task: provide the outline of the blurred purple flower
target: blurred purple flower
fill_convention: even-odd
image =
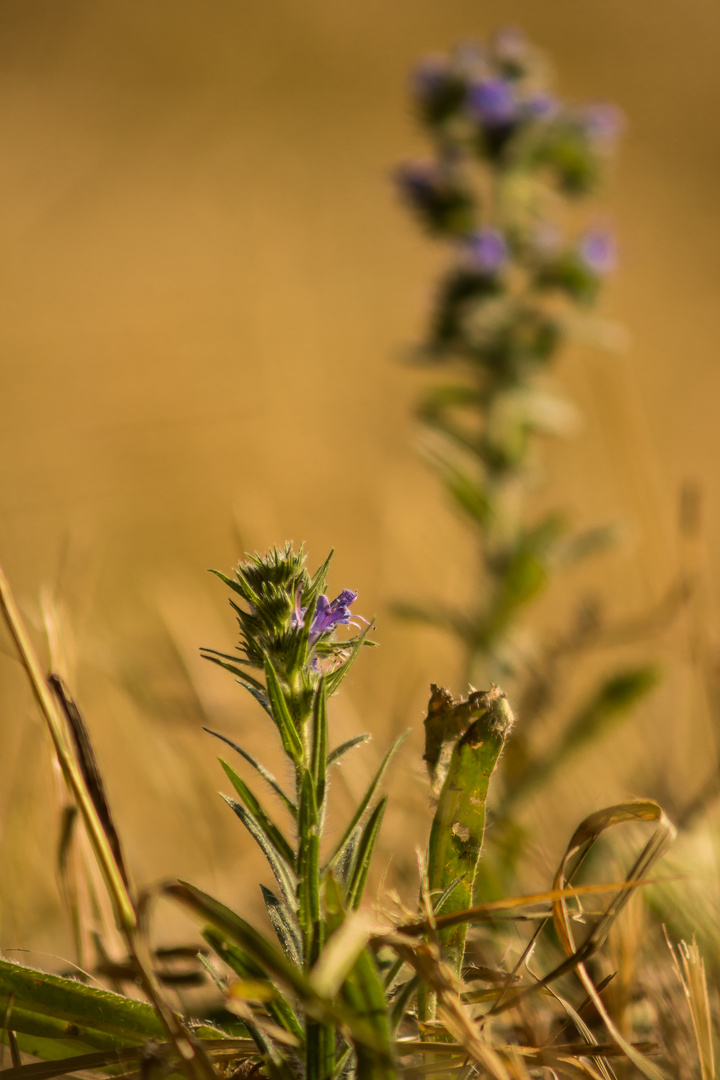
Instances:
[[[502,271],[508,260],[508,247],[504,236],[499,230],[492,228],[485,228],[478,231],[467,239],[467,249],[470,264],[473,270],[486,277],[493,277]]]
[[[506,128],[513,124],[518,118],[519,107],[512,84],[502,78],[496,78],[473,83],[469,88],[467,101],[470,112],[488,129]]]
[[[613,234],[606,230],[587,231],[581,238],[578,247],[578,255],[586,267],[598,275],[603,276],[612,272],[617,264],[617,250]]]
[[[549,92],[537,91],[528,96],[522,104],[523,113],[535,119],[548,120],[552,119],[558,114],[560,107],[557,98]]]
[[[624,115],[618,107],[610,103],[600,102],[585,107],[582,111],[582,120],[587,134],[591,141],[600,146],[609,146],[618,138],[624,128]]]

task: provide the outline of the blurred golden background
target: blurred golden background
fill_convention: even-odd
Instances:
[[[575,101],[613,100],[626,112],[628,130],[599,217],[618,231],[622,263],[602,309],[628,331],[623,347],[608,354],[579,348],[566,354],[557,376],[585,417],[577,437],[544,449],[546,476],[537,503],[571,507],[576,524],[623,521],[626,543],[559,581],[529,622],[557,626],[587,590],[601,592],[614,615],[635,614],[659,603],[679,569],[676,517],[680,487],[690,479],[703,491],[706,514],[699,561],[711,576],[720,558],[716,487],[719,441],[716,295],[720,281],[718,187],[720,160],[720,9],[710,0],[628,4],[620,0],[393,0],[218,3],[124,0],[5,0],[0,9],[2,391],[0,560],[36,633],[38,649],[66,672],[88,721],[138,882],[179,874],[238,902],[259,868],[238,823],[214,793],[223,780],[202,718],[263,754],[268,728],[229,677],[197,659],[199,645],[231,649],[236,633],[222,587],[204,568],[229,569],[241,554],[291,539],[306,542],[312,570],[335,547],[331,586],[357,588],[359,612],[376,616],[380,649],[364,657],[336,710],[340,735],[369,727],[381,750],[394,732],[413,725],[413,745],[394,774],[395,821],[387,845],[400,833],[404,800],[416,807],[422,718],[431,680],[460,690],[458,661],[443,637],[396,621],[388,610],[393,599],[463,594],[472,551],[435,478],[419,458],[412,412],[421,381],[402,360],[419,335],[441,256],[398,203],[390,175],[396,160],[423,152],[408,101],[408,74],[421,56],[514,23],[549,55],[561,96]],[[0,946],[61,952],[71,948],[52,873],[59,819],[49,749],[19,667],[3,635],[1,672]],[[716,765],[708,710],[691,662],[685,614],[668,633],[635,651],[666,663],[666,684],[625,728],[579,760],[553,805],[531,808],[572,826],[581,814],[621,796],[658,793],[658,776],[689,797]],[[701,633],[707,653],[716,593],[703,587]],[[552,851],[531,853],[537,867],[552,863]]]

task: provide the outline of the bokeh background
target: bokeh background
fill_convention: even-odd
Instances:
[[[204,568],[229,569],[243,551],[304,539],[313,568],[335,547],[331,586],[359,589],[358,610],[376,615],[379,649],[364,657],[335,711],[338,740],[362,725],[376,740],[347,783],[358,786],[393,733],[411,726],[410,748],[395,772],[387,851],[408,838],[408,853],[393,864],[401,877],[413,863],[412,839],[422,839],[421,724],[431,680],[460,691],[458,658],[441,636],[396,622],[390,601],[432,594],[459,597],[467,587],[471,550],[433,475],[419,457],[412,411],[421,386],[405,355],[419,337],[441,256],[398,203],[390,177],[396,160],[422,152],[407,96],[408,74],[420,56],[513,23],[549,54],[565,99],[617,101],[628,119],[619,161],[594,219],[617,229],[622,260],[602,309],[619,326],[612,351],[568,350],[556,374],[585,419],[571,442],[547,445],[537,504],[570,507],[577,525],[622,521],[624,541],[615,551],[562,578],[528,621],[538,627],[562,626],[580,595],[598,592],[616,617],[652,610],[681,571],[700,577],[693,606],[633,653],[663,662],[666,683],[627,725],[580,758],[551,799],[527,809],[540,822],[556,822],[528,863],[541,882],[580,815],[620,797],[641,794],[690,798],[717,766],[706,683],[696,677],[698,649],[712,667],[713,610],[719,579],[717,294],[720,287],[720,83],[720,10],[714,0],[661,0],[651,5],[612,0],[456,0],[204,2],[185,0],[5,0],[0,7],[0,305],[0,557],[44,656],[67,674],[87,718],[138,882],[181,875],[253,911],[257,862],[232,815],[214,793],[224,783],[203,718],[273,760],[265,724],[231,679],[198,659],[199,645],[232,648],[235,632],[222,587]],[[0,866],[0,945],[68,956],[72,948],[53,873],[61,798],[41,724],[6,636],[0,654]],[[677,539],[678,492],[690,481],[702,495],[703,523],[690,542]],[[160,932],[177,933],[169,911]]]

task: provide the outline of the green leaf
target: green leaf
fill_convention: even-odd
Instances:
[[[243,806],[228,796],[222,795],[225,800],[263,851],[284,896],[289,906],[294,903],[296,888],[296,883],[293,870],[268,839],[260,825],[249,811]]]
[[[398,737],[386,754],[379,768],[370,783],[365,793],[328,862],[327,866],[331,866],[341,859],[344,849],[350,840],[354,831],[364,816],[373,798],[389,764],[394,754],[409,733],[405,732]]]
[[[294,915],[287,905],[264,886],[260,885],[269,918],[281,946],[287,958],[298,967],[302,967],[302,943]]]
[[[327,700],[324,676],[320,681],[315,696],[313,707],[312,736],[312,750],[311,771],[318,811],[321,815],[325,798],[327,767],[327,739],[328,731]]]
[[[163,892],[183,904],[217,929],[229,939],[239,945],[272,977],[304,999],[314,996],[303,973],[259,932],[237,914],[209,895],[187,883],[181,882],[164,886]]]
[[[331,765],[338,763],[344,755],[355,747],[369,740],[371,736],[368,732],[356,736],[343,743],[330,752],[327,758],[327,768],[329,769]]]
[[[445,893],[449,886],[455,885],[449,897],[444,896],[444,914],[469,908],[473,901],[473,884],[484,836],[486,799],[490,780],[513,722],[513,718],[504,694],[495,688],[489,692],[476,695],[475,718],[455,745],[439,799],[429,838],[427,870],[431,894]],[[462,964],[467,927],[464,923],[441,931],[438,937],[449,963],[459,972]]]
[[[224,735],[205,727],[205,731],[224,742],[244,758],[262,777],[276,793],[292,816],[297,820],[297,806],[286,794],[270,772],[250,754],[237,744]]]
[[[360,905],[365,887],[375,845],[382,823],[388,800],[388,795],[379,801],[362,829],[360,837],[356,847],[354,859],[346,896],[346,902],[349,909],[357,909]]]
[[[273,1021],[296,1038],[302,1043],[304,1039],[303,1028],[290,1004],[275,983],[268,979],[265,970],[240,947],[226,940],[222,933],[212,928],[207,928],[203,933],[204,938],[219,957],[242,979],[251,979],[266,983],[271,994],[264,1003]]]
[[[298,922],[305,935],[305,954],[309,963],[313,963],[321,947],[320,934],[319,855],[319,842],[318,819],[314,788],[311,774],[306,769],[302,774],[299,807],[297,870]]]
[[[107,991],[88,986],[76,980],[50,974],[21,965],[0,960],[0,1014],[2,1027],[16,1032],[20,1049],[39,1057],[54,1060],[97,1051],[109,1052],[141,1046],[151,1039],[161,1042],[166,1038],[166,1032],[154,1009],[145,1003]],[[221,1039],[222,1033],[210,1025],[199,1025],[193,1032],[197,1037]]]
[[[265,659],[265,671],[268,695],[272,710],[272,714],[280,735],[286,754],[296,763],[301,762],[303,754],[303,747],[290,712],[279,679],[270,659],[266,654]]]
[[[374,1033],[376,1045],[373,1049],[351,1033],[357,1061],[356,1080],[397,1080],[398,1076],[395,1060],[388,1005],[381,977],[370,949],[366,948],[361,953],[350,974],[343,984],[342,996],[348,1002],[355,1017],[366,1024]]]
[[[294,862],[294,853],[289,843],[267,813],[249,788],[230,765],[220,758],[221,765],[236,791],[268,841],[274,848],[277,854],[292,868]]]

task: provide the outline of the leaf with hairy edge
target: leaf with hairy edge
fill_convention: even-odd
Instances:
[[[294,904],[295,900],[296,884],[293,871],[267,838],[261,827],[249,811],[243,806],[228,796],[222,796],[247,829],[264,853],[288,905]]]
[[[93,1050],[110,1050],[135,1046],[150,1039],[163,1040],[166,1036],[165,1029],[151,1006],[108,991],[86,986],[76,980],[49,974],[21,965],[0,960],[0,1015],[3,1019],[1,1026],[16,1032],[22,1049],[31,1052],[34,1046],[38,1056],[64,1057]],[[222,1033],[207,1024],[193,1031],[200,1037],[221,1037]]]
[[[513,717],[504,694],[497,687],[488,692],[471,695],[468,704],[472,704],[475,717],[454,747],[431,829],[428,850],[427,872],[430,893],[436,896],[457,882],[450,896],[444,898],[443,910],[445,914],[471,907],[473,897],[473,884],[484,836],[486,799],[490,780],[513,722]],[[439,939],[449,963],[459,972],[463,958],[467,926],[463,923],[440,932]]]
[[[237,744],[225,736],[204,726],[203,730],[227,744],[249,763],[269,785],[279,797],[287,809],[296,820],[297,817],[297,806],[286,794],[270,772],[250,754]]]
[[[263,832],[267,839],[273,846],[278,854],[292,867],[294,859],[294,854],[289,843],[267,813],[249,788],[230,765],[221,758],[220,763],[227,776],[249,812]]]
[[[329,769],[331,765],[337,764],[344,755],[355,747],[369,740],[371,736],[368,732],[360,735],[353,737],[337,747],[329,753],[327,760],[327,768]]]
[[[240,595],[250,604],[254,607],[258,607],[261,603],[261,599],[243,578],[232,579],[219,570],[211,569],[210,571],[228,586],[231,590]]]
[[[269,657],[265,655],[265,671],[268,695],[272,710],[272,714],[280,735],[285,752],[294,762],[298,763],[302,760],[303,746],[297,731],[286,701],[278,676]]]
[[[294,915],[288,907],[270,890],[260,884],[261,890],[269,918],[281,946],[288,959],[299,967],[302,967],[302,942]]]
[[[328,866],[335,864],[342,856],[344,849],[367,810],[373,798],[389,764],[394,754],[409,733],[405,732],[396,739],[386,754],[347,827],[328,862]]]
[[[263,968],[239,946],[227,941],[223,934],[212,928],[207,928],[203,933],[204,938],[219,957],[242,979],[253,979],[266,984],[270,993],[264,1005],[271,1017],[278,1026],[292,1035],[302,1043],[303,1039],[303,1029],[290,1004],[280,990],[267,976]]]
[[[321,678],[317,689],[313,705],[312,734],[312,749],[311,770],[318,812],[321,815],[325,797],[327,769],[327,739],[328,731],[327,700],[325,679]]]
[[[274,977],[304,1000],[314,996],[303,973],[259,932],[240,916],[211,896],[187,883],[180,882],[163,886],[163,893],[179,901],[244,949],[270,976]]]
[[[395,1062],[394,1047],[384,987],[373,956],[369,948],[365,948],[360,954],[350,974],[343,984],[341,993],[359,1020],[365,1021],[373,1031],[377,1040],[377,1048],[371,1049],[351,1033],[357,1061],[356,1080],[398,1080],[398,1072]]]
[[[357,909],[361,902],[372,858],[374,847],[377,840],[388,801],[388,796],[384,796],[377,804],[363,828],[356,848],[354,861],[347,888],[346,903],[349,909]]]
[[[313,784],[311,774],[306,770],[303,774],[301,784],[298,827],[297,875],[298,883],[298,921],[305,934],[305,954],[309,962],[313,963],[321,946],[320,931],[319,858],[319,841],[317,811]]]

